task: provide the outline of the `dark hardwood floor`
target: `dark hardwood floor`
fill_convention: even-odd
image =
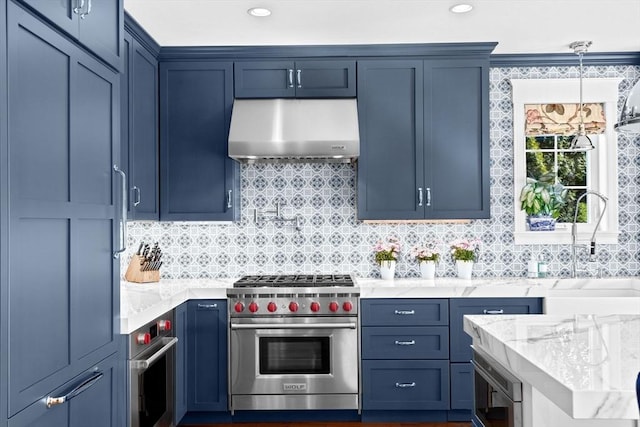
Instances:
[[[471,423],[460,422],[438,423],[383,422],[375,423],[353,422],[280,422],[260,423],[249,422],[245,423],[221,424],[215,424],[194,426],[180,426],[183,427],[239,427],[237,426],[252,427],[471,427]]]

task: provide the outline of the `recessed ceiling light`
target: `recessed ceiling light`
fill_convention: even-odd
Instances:
[[[453,13],[459,14],[464,13],[470,12],[473,8],[473,6],[469,4],[456,4],[451,7],[450,10]]]
[[[248,10],[247,13],[251,15],[251,16],[260,17],[266,17],[271,15],[271,11],[269,9],[261,7],[255,7]]]

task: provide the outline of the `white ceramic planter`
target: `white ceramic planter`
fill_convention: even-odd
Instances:
[[[471,279],[473,269],[474,261],[456,260],[456,266],[457,274],[458,278],[465,279]]]
[[[395,273],[396,261],[381,261],[380,265],[380,269],[381,277],[384,280],[392,280],[394,277]]]
[[[419,264],[420,271],[421,275],[422,278],[427,279],[434,279],[435,277],[435,271],[436,265],[435,261],[421,261]]]

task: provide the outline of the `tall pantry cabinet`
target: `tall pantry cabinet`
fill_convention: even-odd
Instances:
[[[122,184],[113,167],[119,162],[119,73],[109,63],[94,56],[21,4],[10,1],[2,6],[2,18],[6,25],[6,35],[2,35],[2,62],[8,65],[0,73],[2,101],[0,125],[0,373],[2,377],[0,393],[0,426],[85,426],[90,419],[93,427],[112,427],[122,425],[119,412],[123,407],[124,360],[119,350],[119,261],[112,255],[122,242],[119,238],[121,196],[117,190]],[[81,392],[65,402],[46,407],[47,398],[69,395],[74,390]],[[122,31],[114,26],[114,36]]]

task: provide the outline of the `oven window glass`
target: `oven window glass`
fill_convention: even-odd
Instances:
[[[512,427],[516,426],[514,412],[516,404],[500,391],[494,388],[476,371],[474,377],[475,385],[475,415],[477,419],[483,427]]]
[[[167,365],[166,367],[167,357],[163,356],[141,374],[139,379],[142,396],[140,396],[140,402],[139,415],[140,427],[151,427],[155,426],[157,421],[161,419],[167,408]]]
[[[259,346],[260,374],[330,374],[330,337],[261,337]]]

